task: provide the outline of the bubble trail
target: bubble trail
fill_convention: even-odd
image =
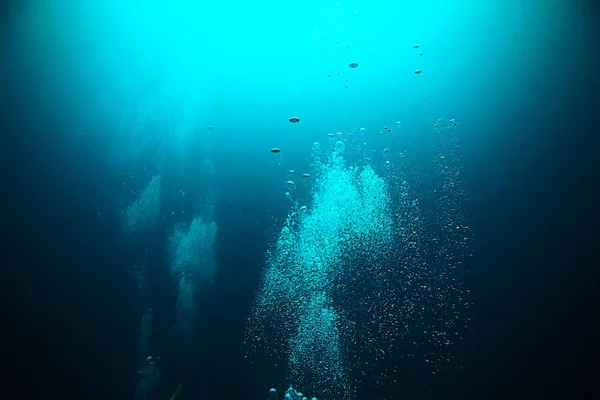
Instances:
[[[159,175],[153,177],[146,187],[141,193],[136,201],[131,204],[124,210],[120,214],[123,226],[123,229],[126,234],[132,234],[155,224],[158,218],[160,210],[161,188],[161,176]]]
[[[214,257],[213,248],[218,226],[214,221],[205,222],[200,216],[196,216],[189,225],[182,223],[177,224],[170,237],[168,251],[170,255],[171,275],[178,284],[178,290],[176,330],[181,337],[185,337],[194,329],[196,321],[195,315],[196,311],[195,298],[196,293],[204,287],[212,283],[216,272],[216,262]]]
[[[247,341],[255,351],[265,350],[276,357],[286,359],[289,383],[301,386],[312,393],[320,393],[324,399],[355,397],[358,387],[369,384],[378,387],[398,382],[406,371],[419,362],[436,374],[452,360],[450,350],[465,328],[464,310],[469,307],[468,293],[458,273],[468,252],[469,231],[462,201],[467,193],[460,178],[460,164],[455,149],[449,145],[445,137],[430,145],[432,165],[423,165],[425,151],[412,159],[412,152],[398,153],[396,160],[389,155],[396,167],[379,176],[371,165],[376,161],[357,153],[363,164],[350,166],[343,141],[333,143],[331,152],[324,152],[318,142],[313,145],[313,183],[310,205],[301,207],[293,206],[268,256],[262,283],[248,322]]]

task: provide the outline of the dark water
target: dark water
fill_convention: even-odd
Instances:
[[[599,373],[597,336],[598,232],[599,147],[597,8],[582,2],[525,2],[527,7],[490,1],[486,16],[496,10],[496,23],[506,35],[482,32],[498,49],[470,48],[476,62],[470,62],[462,46],[457,46],[457,56],[467,61],[451,65],[461,73],[436,76],[441,81],[458,80],[467,86],[436,92],[432,81],[422,90],[414,86],[418,104],[390,106],[390,101],[406,102],[402,95],[385,97],[403,82],[370,83],[350,78],[348,84],[381,86],[380,99],[361,106],[356,98],[342,96],[320,115],[324,103],[298,106],[308,90],[291,85],[289,102],[317,120],[302,131],[267,121],[278,118],[287,123],[288,111],[264,79],[269,69],[257,80],[224,74],[214,83],[209,122],[217,133],[210,151],[194,141],[183,158],[168,150],[161,171],[150,154],[142,154],[141,163],[124,172],[107,156],[115,152],[114,133],[120,129],[114,109],[112,118],[91,117],[95,97],[111,99],[109,72],[118,75],[118,70],[98,63],[104,45],[68,35],[73,31],[59,26],[89,8],[69,5],[57,6],[65,15],[11,1],[3,4],[0,115],[2,175],[2,359],[5,369],[1,390],[19,397],[132,398],[137,379],[139,324],[145,305],[151,304],[156,314],[150,352],[160,355],[163,374],[153,398],[168,398],[178,383],[183,382],[182,398],[262,398],[271,386],[285,383],[285,372],[259,359],[252,364],[245,358],[244,333],[269,248],[278,235],[288,211],[282,195],[285,172],[256,149],[271,148],[278,128],[297,136],[283,143],[298,146],[295,165],[310,165],[310,145],[300,145],[310,130],[329,131],[394,120],[394,111],[415,109],[415,115],[406,118],[414,129],[429,123],[429,115],[461,115],[464,173],[471,197],[467,208],[472,222],[474,256],[462,277],[472,293],[471,328],[453,348],[456,359],[436,377],[416,364],[410,364],[399,384],[358,388],[358,398],[499,398],[593,397]],[[167,237],[177,219],[169,210],[192,213],[197,204],[169,195],[187,189],[191,198],[214,199],[214,219],[219,228],[214,250],[218,267],[215,282],[198,296],[198,326],[184,348],[174,334],[176,287],[169,283]],[[133,238],[125,238],[118,212],[131,200],[123,190],[123,175],[136,176],[127,181],[138,193],[158,171],[168,183],[162,214],[156,225]],[[132,274],[133,265],[144,260],[148,270],[145,297],[141,298]],[[140,72],[142,91],[160,91],[147,83],[170,66],[156,65],[156,71]],[[199,170],[209,151],[216,171],[208,181]],[[444,39],[434,35],[438,49],[445,49]],[[434,108],[433,114],[419,111],[420,106]],[[117,32],[105,40],[117,41]],[[204,134],[207,123],[196,129]]]

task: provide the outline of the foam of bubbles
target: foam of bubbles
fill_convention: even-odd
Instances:
[[[213,283],[216,270],[216,264],[213,252],[213,247],[218,227],[214,221],[204,222],[202,218],[198,216],[188,225],[181,223],[176,226],[170,237],[168,250],[171,260],[171,274],[178,282],[179,296],[177,302],[177,321],[176,330],[181,334],[187,334],[192,330],[194,322],[194,302],[195,294],[200,287]]]
[[[177,276],[190,276],[195,280],[209,283],[213,282],[216,266],[213,253],[213,247],[217,231],[217,226],[214,221],[208,222],[204,222],[202,218],[198,216],[192,220],[189,225],[182,223],[177,224],[169,240],[169,251],[171,258],[171,272]]]
[[[335,395],[348,395],[348,390],[344,345],[341,333],[348,321],[341,319],[331,297],[338,291],[337,286],[344,272],[344,261],[346,253],[363,252],[373,259],[380,253],[384,252],[391,239],[392,220],[389,216],[389,199],[384,181],[369,167],[348,169],[343,160],[344,144],[339,142],[326,163],[316,163],[317,174],[311,209],[301,208],[290,214],[269,259],[262,290],[257,300],[252,323],[260,325],[266,323],[273,326],[278,335],[283,336],[282,348],[289,356],[289,374],[291,379],[316,392]]]
[[[327,154],[317,142],[313,147],[314,175],[311,204],[307,207],[293,207],[268,258],[263,281],[248,326],[248,342],[257,350],[263,349],[287,358],[289,381],[328,398],[352,396],[361,384],[387,385],[401,379],[403,371],[419,362],[435,374],[450,363],[452,346],[465,330],[464,310],[469,307],[468,292],[459,278],[462,262],[467,256],[470,235],[463,203],[466,193],[460,174],[460,164],[454,136],[447,133],[442,139],[433,133],[426,151],[422,151],[423,138],[419,138],[420,153],[415,152],[415,143],[399,143],[404,151],[393,154],[384,151],[386,160],[383,177],[375,173],[376,159],[362,156],[363,165],[351,166],[345,157],[346,147],[342,141],[332,144],[332,151]]]
[[[130,205],[121,213],[121,217],[124,231],[129,234],[142,230],[151,226],[156,222],[160,211],[161,187],[161,175],[156,175],[151,180],[146,187],[140,194],[137,200]]]
[[[338,316],[329,301],[326,294],[322,292],[312,297],[310,304],[303,308],[299,317],[297,333],[290,341],[290,354],[289,358],[290,380],[294,382],[318,382],[326,387],[347,387],[347,378],[342,354]],[[317,390],[312,383],[308,389]]]

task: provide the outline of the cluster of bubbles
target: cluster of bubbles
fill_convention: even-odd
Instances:
[[[161,175],[155,175],[150,181],[144,189],[142,190],[137,199],[121,212],[121,217],[124,233],[129,234],[143,230],[155,224],[159,216],[160,211],[161,189]]]
[[[308,400],[308,398],[301,392],[297,390],[290,386],[285,392],[284,397],[283,395],[283,400]],[[277,392],[275,388],[270,388],[268,400],[278,400],[278,396]],[[315,396],[310,400],[318,400]]]
[[[313,147],[315,176],[311,208],[300,207],[290,214],[280,234],[274,250],[270,255],[262,289],[258,297],[253,315],[250,320],[250,333],[260,336],[260,327],[271,326],[277,337],[283,337],[281,350],[289,355],[288,364],[290,379],[313,391],[339,396],[347,396],[351,389],[348,384],[346,355],[343,333],[348,327],[348,321],[343,315],[344,310],[335,304],[335,298],[339,293],[345,273],[347,254],[364,253],[371,262],[381,257],[391,243],[393,222],[390,216],[390,199],[383,179],[377,176],[371,167],[353,168],[347,166],[343,156],[345,145],[339,141],[328,158],[324,161],[320,145],[316,143]]]
[[[339,328],[339,317],[332,305],[327,293],[321,292],[314,295],[309,303],[300,308],[295,335],[290,338],[289,364],[290,380],[306,384],[312,382],[307,388],[315,390],[314,383],[339,391],[348,387],[348,379],[345,369],[341,344],[341,334]]]
[[[212,256],[214,243],[217,231],[217,224],[213,221],[207,222],[200,216],[196,216],[189,224],[181,223],[177,224],[171,234],[169,241],[169,252],[171,259],[171,267],[172,273],[178,277],[183,276],[188,276],[192,277],[196,280],[201,280],[210,283],[213,281],[215,273],[215,262]]]
[[[289,380],[326,397],[351,397],[362,383],[382,386],[397,380],[409,361],[423,363],[434,374],[447,366],[452,357],[451,348],[468,327],[464,311],[469,307],[469,292],[460,279],[463,263],[468,256],[471,237],[464,202],[468,196],[461,174],[460,145],[452,121],[441,136],[441,123],[413,144],[406,137],[393,143],[403,151],[383,152],[385,158],[381,176],[377,174],[377,161],[358,145],[346,150],[348,144],[355,144],[357,138],[334,142],[331,151],[324,151],[317,142],[313,147],[312,193],[308,206],[293,205],[276,242],[269,252],[261,288],[248,322],[247,341],[253,350],[266,350],[276,357],[286,359]],[[350,166],[350,158],[362,160]]]
[[[218,227],[214,221],[206,222],[198,215],[189,225],[182,223],[177,224],[170,237],[168,247],[172,275],[178,282],[179,295],[177,302],[177,322],[176,329],[182,334],[190,332],[193,326],[195,310],[195,294],[198,288],[213,282],[216,270],[216,261],[213,254],[213,247]]]

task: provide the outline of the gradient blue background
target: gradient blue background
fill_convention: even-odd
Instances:
[[[465,176],[471,191],[476,260],[467,281],[473,293],[474,333],[461,344],[461,366],[435,378],[418,371],[380,393],[361,392],[361,398],[543,398],[553,395],[579,399],[599,376],[594,330],[597,248],[598,132],[598,8],[583,1],[349,1],[263,2],[214,2],[90,1],[3,1],[1,20],[0,98],[3,252],[2,281],[3,361],[10,377],[0,390],[15,391],[21,397],[130,398],[135,382],[135,354],[139,316],[128,270],[135,257],[120,246],[117,216],[119,188],[104,156],[112,144],[97,132],[80,132],[93,116],[126,109],[142,99],[157,99],[167,108],[190,103],[199,110],[197,124],[215,126],[211,151],[219,184],[219,278],[206,298],[205,320],[210,327],[199,340],[215,344],[208,350],[197,350],[203,365],[193,373],[167,356],[164,398],[181,378],[190,397],[218,397],[223,387],[230,396],[265,397],[272,371],[250,368],[240,361],[244,323],[258,280],[266,243],[271,241],[286,210],[280,206],[281,188],[271,184],[281,178],[264,148],[295,146],[298,164],[309,163],[310,144],[326,132],[400,121],[411,130],[427,129],[436,118],[458,119],[464,148]],[[167,297],[157,335],[169,342],[169,293],[155,285],[153,294]],[[158,251],[152,263],[158,272],[163,261]],[[287,117],[300,115],[302,124],[289,125]],[[347,69],[348,60],[360,63],[357,69]],[[346,57],[343,44],[352,44]]]

